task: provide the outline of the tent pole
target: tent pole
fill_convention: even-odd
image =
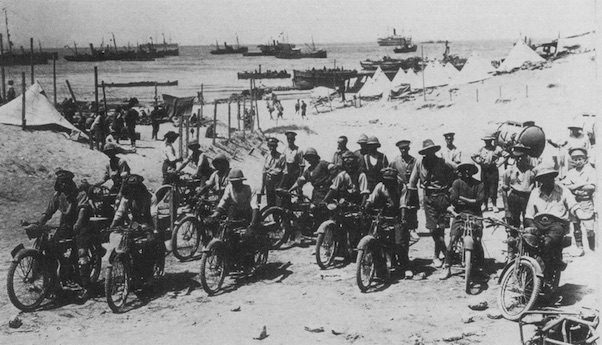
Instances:
[[[104,107],[105,117],[108,112],[106,96],[105,87],[105,82],[103,81],[101,82],[103,98]]]
[[[0,66],[1,80],[2,84],[1,95],[3,100],[6,100],[5,75],[5,66],[4,68],[5,63],[4,58],[3,41],[2,34],[0,34]]]
[[[33,86],[34,80],[34,51],[33,42],[33,38],[30,38],[30,55],[31,73],[31,83]]]
[[[95,104],[94,111],[96,116],[98,115],[99,107],[98,81],[98,70],[97,66],[94,66],[94,84]],[[93,149],[93,146],[92,133],[90,130],[90,143],[91,147],[89,148]],[[97,137],[96,140],[98,140]]]
[[[25,130],[26,128],[26,101],[26,81],[25,72],[22,72],[22,129]]]
[[[56,75],[56,57],[53,53],[53,96],[54,104],[56,107],[57,103],[57,94]]]
[[[198,109],[197,112],[196,132],[196,137],[197,143],[200,139],[200,132],[201,114],[201,109]]]
[[[214,103],[214,110],[213,123],[212,144],[215,145],[216,139],[216,134],[217,126],[216,128],[217,114],[217,100],[215,100]]]
[[[232,102],[228,101],[228,140],[232,139],[231,138],[230,127],[231,129],[231,103]]]

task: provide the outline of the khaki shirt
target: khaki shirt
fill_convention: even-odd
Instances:
[[[597,181],[597,178],[595,170],[590,164],[587,164],[579,171],[575,168],[570,169],[567,173],[564,180],[562,181],[564,185],[568,186],[575,185],[595,185]],[[572,191],[574,194],[576,199],[580,201],[593,199],[593,193],[585,191],[580,188]]]
[[[351,194],[357,193],[362,194],[369,194],[368,184],[366,176],[363,172],[358,175],[357,185],[353,180],[349,173],[346,171],[341,171],[333,180],[330,188],[331,190],[345,192]]]
[[[539,187],[534,188],[530,195],[525,212],[525,218],[532,219],[537,215],[542,214],[548,214],[564,220],[569,221],[569,215],[578,205],[572,193],[567,188],[557,184],[556,183],[550,195],[544,194]]]
[[[240,191],[235,191],[232,186],[232,184],[228,184],[225,189],[223,195],[220,200],[218,204],[217,209],[224,213],[230,206],[237,212],[245,213],[250,211],[257,206],[255,198],[255,193],[253,193],[250,186],[245,184],[244,183]]]
[[[457,165],[461,163],[462,159],[461,157],[463,153],[454,146],[451,149],[446,146],[444,146],[441,150],[441,156],[449,163],[453,163],[457,168]]]
[[[263,167],[263,171],[269,178],[276,177],[283,173],[285,166],[285,160],[283,155],[279,152],[275,152],[273,156],[270,152],[266,155]]]
[[[518,192],[531,192],[535,185],[535,174],[531,165],[525,171],[521,171],[516,165],[512,165],[502,174],[502,189],[509,191],[510,189],[514,190]]]

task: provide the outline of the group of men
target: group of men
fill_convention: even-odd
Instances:
[[[280,118],[284,118],[283,116],[284,108],[281,101],[274,96],[271,100],[266,100],[266,107],[268,111],[271,120],[275,120],[272,115],[275,110],[277,110],[277,116],[276,120]],[[300,114],[302,118],[306,118],[307,106],[306,101],[297,99],[295,106],[295,116]]]

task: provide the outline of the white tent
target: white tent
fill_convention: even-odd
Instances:
[[[417,89],[422,87],[422,77],[421,75],[416,73],[411,67],[406,73],[406,78],[407,82],[410,86],[413,89]]]
[[[580,52],[584,52],[589,51],[595,49],[595,37],[594,32],[588,32],[582,34],[559,38],[557,46],[557,52],[569,51]]]
[[[409,84],[407,77],[407,73],[401,68],[400,67],[398,71],[391,82],[392,86],[398,86],[404,84]]]
[[[449,82],[448,73],[444,67],[438,62],[434,62],[425,66],[425,67],[422,73],[424,73],[424,87],[428,88],[431,87],[435,87],[447,85]],[[419,88],[421,88],[423,84],[419,84]]]
[[[459,73],[459,72],[455,67],[454,65],[448,62],[444,66],[444,68],[447,74],[447,76],[450,81],[456,78]]]
[[[380,70],[380,66],[376,71],[372,77],[368,78],[366,82],[357,94],[361,97],[375,97],[381,95],[388,98],[391,87],[391,82],[381,69]]]
[[[77,128],[62,116],[45,96],[44,91],[40,85],[36,82],[25,92],[25,118],[27,127],[60,127],[67,130],[80,132]],[[0,107],[0,123],[12,125],[22,125],[22,97],[19,96],[8,103]]]
[[[473,52],[467,60],[462,69],[452,81],[450,84],[455,85],[465,84],[479,81],[487,79],[491,77],[491,73],[495,71],[495,69],[492,65],[491,62],[484,58],[477,52]]]
[[[520,68],[524,63],[529,62],[533,63],[544,62],[545,60],[534,51],[521,40],[519,40],[511,50],[508,55],[505,59],[503,63],[499,66],[498,71],[509,72],[516,68]]]

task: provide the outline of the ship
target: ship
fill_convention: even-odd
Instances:
[[[377,39],[377,42],[379,46],[404,46],[408,40],[408,38],[411,42],[411,38],[401,35],[397,35],[396,33],[396,29],[393,29],[393,35]]]
[[[262,72],[260,64],[259,66],[259,70],[251,71],[238,72],[237,75],[238,79],[283,79],[290,78],[292,75],[285,70],[276,71],[268,70]]]
[[[322,86],[332,88],[340,87],[352,78],[356,78],[358,74],[357,70],[349,70],[342,68],[334,68],[328,69],[325,67],[322,69],[316,69],[314,68],[302,71],[303,70],[293,70],[293,86],[299,89],[311,89],[315,87]]]
[[[89,62],[112,61],[152,61],[155,59],[155,55],[139,48],[133,50],[128,47],[126,50],[119,50],[116,43],[114,33],[112,39],[114,47],[111,49],[109,46],[103,47],[102,43],[100,49],[96,49],[92,43],[89,44],[90,49],[90,53],[80,53],[75,42],[74,43],[73,55],[64,55],[65,60],[73,62]]]
[[[405,70],[409,68],[420,69],[421,57],[413,57],[405,59],[395,59],[388,56],[384,56],[381,60],[372,60],[368,59],[360,62],[361,67],[366,70],[375,70],[380,67],[384,71],[396,71],[402,68]]]
[[[327,58],[327,54],[326,50],[322,49],[317,49],[314,42],[312,37],[312,45],[305,45],[308,47],[308,51],[303,51],[299,48],[295,49],[282,50],[276,57],[282,59],[290,59],[313,58]]]
[[[41,45],[39,42],[40,48],[40,52],[33,52],[33,45],[30,51],[26,52],[23,46],[20,47],[20,51],[18,52],[14,49],[14,45],[11,39],[8,23],[7,9],[4,9],[8,49],[4,51],[2,35],[0,33],[0,65],[6,66],[21,65],[29,65],[48,64],[48,61],[59,56],[57,52],[43,52],[41,49]]]
[[[149,54],[153,58],[162,58],[172,56],[179,56],[179,45],[176,43],[167,43],[165,39],[165,35],[163,33],[162,36],[163,40],[162,44],[155,44],[150,36],[150,42],[139,46],[139,50],[143,51]]]
[[[394,49],[394,53],[403,53],[416,52],[417,50],[417,45],[412,43],[411,37],[406,37],[405,43],[403,45],[397,46]]]
[[[248,52],[248,47],[244,46],[240,46],[239,42],[238,41],[238,36],[236,37],[237,45],[235,49],[233,46],[226,45],[228,44],[224,41],[224,46],[225,47],[221,48],[216,40],[216,49],[210,51],[210,54],[215,55],[236,54],[243,54],[247,52]]]
[[[276,56],[286,51],[290,51],[295,49],[295,45],[288,43],[283,43],[273,40],[272,43],[259,45],[256,47],[261,51],[257,52],[249,52],[243,53],[243,56]]]

